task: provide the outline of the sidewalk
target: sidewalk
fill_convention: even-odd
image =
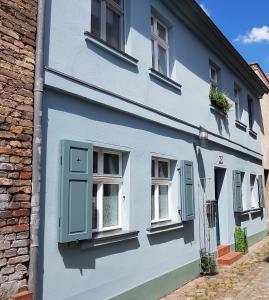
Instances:
[[[269,300],[269,237],[265,238],[265,239],[249,248],[249,253],[231,266],[222,266],[218,268],[219,273],[214,276],[204,276],[195,279],[181,288],[161,299],[162,300],[204,300],[208,299],[239,300]]]

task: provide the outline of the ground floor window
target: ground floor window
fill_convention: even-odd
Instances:
[[[258,208],[259,206],[258,188],[257,178],[255,174],[250,174],[250,188],[251,204],[251,208]]]
[[[170,212],[170,188],[171,184],[170,165],[170,161],[165,159],[153,158],[151,168],[152,175],[151,194],[151,219],[152,223],[157,222],[163,221],[171,219]]]
[[[123,182],[122,171],[122,153],[120,152],[111,151],[99,149],[94,149],[93,160],[93,180],[92,209],[93,213],[92,217],[93,223],[93,231],[103,231],[121,228],[122,202],[122,186]]]

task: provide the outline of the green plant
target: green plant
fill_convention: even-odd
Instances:
[[[246,254],[248,251],[248,244],[247,239],[246,228],[242,228],[238,226],[238,227],[235,228],[235,251],[240,252],[244,254]]]
[[[231,109],[232,105],[232,104],[229,103],[228,98],[228,93],[224,92],[220,92],[213,86],[211,86],[209,96],[211,103],[216,106],[222,110],[226,113]]]
[[[204,274],[212,274],[216,273],[216,265],[215,258],[214,254],[204,251],[206,250],[202,250],[200,251],[201,269],[201,273]]]

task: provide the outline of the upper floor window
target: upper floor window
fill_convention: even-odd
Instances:
[[[168,34],[168,28],[160,21],[155,17],[151,15],[151,33],[152,55],[152,67],[163,75],[168,76],[169,72],[169,55]]]
[[[151,189],[151,221],[154,222],[169,220],[171,219],[170,212],[169,193],[171,184],[170,167],[170,161],[168,160],[157,158],[152,158],[151,171],[152,182]]]
[[[209,69],[209,75],[211,86],[216,89],[219,89],[220,81],[220,69],[216,66],[212,64],[210,64]]]
[[[91,15],[91,33],[95,36],[105,41],[110,45],[115,48],[123,50],[123,18],[124,14],[123,5],[123,0],[92,0]]]
[[[242,115],[243,111],[241,101],[241,90],[236,84],[234,87],[234,94],[235,108],[236,120],[241,122],[242,120]]]
[[[93,156],[93,193],[92,197],[93,213],[93,231],[101,231],[121,228],[122,186],[123,182],[122,169],[122,153],[108,150],[94,149]]]
[[[254,120],[253,117],[253,99],[249,97],[248,98],[248,108],[249,124],[249,128],[252,129],[253,129]]]

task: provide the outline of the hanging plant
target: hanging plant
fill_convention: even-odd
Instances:
[[[232,105],[232,104],[229,103],[228,98],[228,93],[224,92],[219,92],[216,87],[212,86],[211,85],[209,96],[212,105],[213,105],[217,107],[226,113],[231,109]]]
[[[201,250],[200,252],[201,270],[201,274],[215,274],[216,272],[216,266],[215,255],[204,250]]]
[[[235,230],[235,250],[236,252],[240,252],[244,254],[248,253],[248,244],[247,237],[246,228],[236,227]]]

